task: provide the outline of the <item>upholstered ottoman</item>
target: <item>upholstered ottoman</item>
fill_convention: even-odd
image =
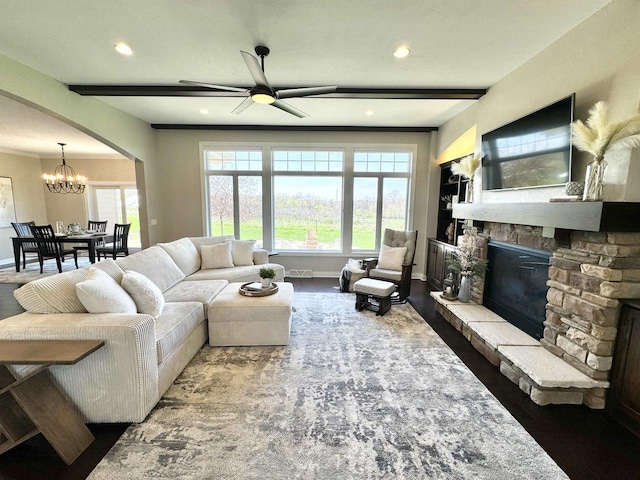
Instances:
[[[356,301],[355,308],[360,311],[366,308],[376,311],[376,315],[383,315],[391,308],[391,296],[395,290],[395,284],[385,281],[368,278],[363,278],[354,283],[354,291],[356,294]]]
[[[243,282],[229,283],[221,293],[217,295],[209,305],[208,312],[209,342],[210,346],[247,346],[270,345],[288,345],[294,292],[292,283],[278,282],[278,292],[270,296],[258,297],[249,297],[241,295],[238,291]]]

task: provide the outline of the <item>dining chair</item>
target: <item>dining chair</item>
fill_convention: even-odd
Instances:
[[[98,221],[88,220],[87,230],[92,230],[96,232],[102,232],[102,233],[106,232],[106,228],[108,221]],[[90,247],[82,245],[80,246],[76,246],[72,247],[77,251],[80,250],[84,250],[88,251]],[[96,244],[96,246],[100,246],[104,245],[104,240],[99,240]]]
[[[64,260],[64,255],[71,253],[74,257],[76,269],[78,268],[77,251],[74,249],[67,249],[66,251],[56,239],[53,228],[50,224],[41,226],[31,225],[30,228],[31,232],[35,239],[38,250],[38,258],[40,266],[40,273],[43,273],[43,262],[47,259],[56,259],[57,266],[60,273],[62,272],[62,266],[61,264]]]
[[[105,246],[96,248],[97,259],[100,260],[102,255],[104,255],[105,260],[109,254],[114,260],[120,254],[124,254],[121,256],[128,256],[129,253],[128,248],[128,236],[131,224],[115,224],[114,229],[114,238],[113,243]]]
[[[31,225],[35,225],[34,220],[29,222],[21,222],[11,223],[18,237],[32,236],[30,228]],[[23,268],[26,268],[26,253],[33,253],[37,254],[38,250],[37,246],[35,242],[26,242],[21,244],[22,253],[23,261]]]

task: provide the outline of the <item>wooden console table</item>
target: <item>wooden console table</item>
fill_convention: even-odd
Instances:
[[[104,341],[98,340],[36,340],[30,341],[14,340],[0,340],[0,454],[41,432],[67,465],[72,464],[94,439],[82,419],[57,388],[49,375],[47,370],[50,365],[71,365],[78,362],[104,345]],[[6,364],[41,365],[24,378],[16,379]]]

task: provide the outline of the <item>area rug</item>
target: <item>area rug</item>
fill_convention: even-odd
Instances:
[[[58,273],[57,265],[55,260],[46,260],[43,265],[43,272],[41,275],[38,261],[26,264],[26,269],[21,268],[20,272],[15,272],[15,266],[11,266],[0,269],[0,284],[24,284],[37,279],[53,275]],[[65,272],[75,269],[75,263],[73,257],[68,257],[62,264],[62,271]],[[79,269],[90,264],[88,257],[79,256],[78,261]]]
[[[566,475],[433,331],[410,305],[395,306],[384,316],[354,311],[355,295],[336,293],[297,293],[289,347],[243,347],[213,348],[205,345],[143,423],[131,426],[91,474],[90,479],[339,479],[560,479],[567,479]]]

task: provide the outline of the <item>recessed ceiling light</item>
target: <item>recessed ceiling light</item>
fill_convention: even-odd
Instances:
[[[399,46],[394,52],[394,56],[397,58],[404,58],[408,56],[410,52],[410,49],[406,46]]]
[[[123,55],[129,56],[133,54],[132,50],[127,44],[123,43],[118,43],[114,45],[115,50],[119,53]]]
[[[369,109],[370,110],[365,111],[365,115],[369,116],[373,116],[374,115],[374,111]]]
[[[209,114],[209,111],[205,108],[201,108],[200,110],[199,108],[199,113],[203,115],[205,115]]]

